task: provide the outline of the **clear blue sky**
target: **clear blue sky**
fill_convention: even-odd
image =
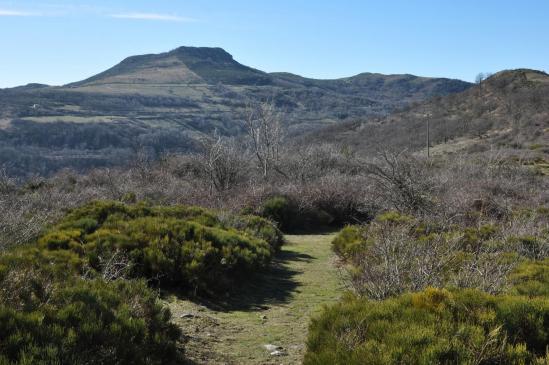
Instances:
[[[58,85],[82,79],[104,70],[131,55],[166,51],[183,45],[223,47],[241,63],[267,71],[286,71],[317,78],[333,78],[353,75],[361,72],[408,73],[426,76],[440,76],[472,80],[478,72],[494,72],[503,69],[525,67],[549,71],[549,0],[543,0],[355,0],[235,0],[225,1],[203,0],[43,0],[0,0],[0,88],[38,82]]]

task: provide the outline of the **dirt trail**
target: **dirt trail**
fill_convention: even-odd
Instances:
[[[334,257],[329,246],[334,235],[288,235],[286,244],[273,264],[273,268],[239,291],[238,295],[226,299],[224,307],[204,306],[185,300],[174,298],[167,298],[175,322],[181,327],[188,341],[185,345],[187,356],[196,364],[300,364],[305,350],[305,343],[310,317],[319,311],[323,304],[335,303],[341,293],[337,272],[333,264]],[[274,356],[262,346],[266,344],[281,346],[283,355]]]

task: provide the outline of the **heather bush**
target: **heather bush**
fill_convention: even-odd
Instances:
[[[381,301],[375,301],[349,296],[339,303],[325,309],[310,325],[304,365],[316,364],[461,364],[546,364],[549,359],[549,300],[542,298],[532,299],[516,296],[493,296],[474,290],[451,290],[428,288],[421,292],[403,295]]]

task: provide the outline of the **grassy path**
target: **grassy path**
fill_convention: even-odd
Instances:
[[[288,244],[284,246],[274,263],[273,268],[249,285],[240,289],[237,296],[223,299],[224,306],[201,305],[185,300],[174,298],[168,298],[168,304],[171,308],[174,320],[183,330],[188,341],[186,345],[187,355],[195,364],[300,364],[304,353],[309,319],[325,304],[332,303],[337,300],[341,291],[338,285],[337,272],[332,264],[333,256],[329,246],[334,235],[295,235],[287,236]],[[285,354],[281,356],[273,356],[262,346],[266,344],[274,344],[282,347]]]

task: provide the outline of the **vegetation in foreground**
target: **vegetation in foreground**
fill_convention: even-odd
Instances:
[[[345,227],[332,242],[332,247],[348,274],[348,283],[352,290],[343,301],[326,309],[311,322],[304,364],[549,364],[549,216],[545,208],[531,209],[522,208],[507,216],[493,217],[490,223],[471,225],[464,221],[460,224],[449,224],[442,220],[432,220],[425,216],[419,218],[392,211],[381,214],[368,224]]]
[[[549,354],[547,347],[549,336],[549,300],[545,298],[530,298],[522,296],[493,296],[477,290],[467,289],[452,290],[429,288],[416,293],[409,293],[380,301],[348,297],[339,304],[325,309],[321,316],[312,321],[307,344],[308,349],[304,364],[509,364],[549,364]]]
[[[73,211],[35,243],[10,250],[0,256],[0,362],[8,364],[96,363],[105,364],[167,364],[180,362],[183,351],[179,346],[180,330],[170,322],[170,311],[159,303],[157,296],[149,287],[155,284],[188,291],[212,294],[222,292],[235,280],[265,266],[282,243],[282,235],[271,223],[259,217],[226,215],[199,208],[179,206],[167,207],[99,201],[90,203]]]

